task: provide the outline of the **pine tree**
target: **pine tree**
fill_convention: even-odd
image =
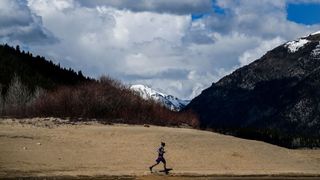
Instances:
[[[20,46],[18,45],[16,46],[16,50],[19,54],[21,51],[20,50]]]

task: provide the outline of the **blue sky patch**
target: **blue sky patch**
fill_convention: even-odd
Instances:
[[[213,4],[212,7],[213,11],[218,14],[225,14],[225,10],[224,9],[220,7],[215,4]]]
[[[287,19],[294,22],[307,25],[320,24],[320,3],[316,4],[317,3],[307,3],[303,4],[288,4],[287,7]]]
[[[200,13],[196,13],[198,14],[195,13],[191,15],[192,20],[202,19],[201,18],[206,14]]]
[[[219,14],[221,15],[225,14],[225,9],[224,9],[220,7],[216,4],[215,0],[213,0],[212,3],[212,10],[211,12],[203,13],[195,13],[191,14],[192,20],[195,20],[200,19],[206,16],[208,16],[213,13]]]

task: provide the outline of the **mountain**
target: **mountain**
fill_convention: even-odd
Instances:
[[[238,69],[231,74],[223,78],[204,91],[190,102],[184,110],[191,110],[199,115],[201,128],[206,129],[213,129],[220,132],[251,139],[256,139],[291,148],[304,147],[320,147],[320,31],[281,45],[268,52],[259,59],[248,65]]]
[[[156,101],[157,102],[159,102],[169,109],[173,111],[179,111],[187,105],[190,101],[188,100],[182,100],[178,98],[171,95],[168,95],[158,91],[151,89],[151,88],[144,85],[133,85],[129,88],[139,93],[140,96],[145,99],[152,99]]]

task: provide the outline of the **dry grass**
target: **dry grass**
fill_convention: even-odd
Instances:
[[[174,175],[233,175],[290,174],[320,174],[320,150],[291,150],[261,142],[241,139],[205,131],[189,129],[152,126],[148,127],[129,125],[102,125],[96,122],[72,124],[67,124],[64,120],[46,119],[18,120],[2,119],[0,125],[0,177],[19,176],[23,175],[30,176],[48,176],[85,175],[89,176],[110,175],[149,175],[148,166],[154,163],[156,156],[156,150],[160,141],[165,141],[167,145],[166,150],[166,157],[169,167],[172,167]],[[162,168],[161,164],[156,170]]]

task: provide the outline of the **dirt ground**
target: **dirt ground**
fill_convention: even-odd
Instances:
[[[75,177],[80,178],[106,179],[114,177],[128,179],[170,179],[174,180],[205,179],[237,179],[272,178],[289,179],[296,176],[310,176],[302,179],[316,179],[320,177],[320,150],[291,150],[257,141],[247,140],[205,131],[182,128],[173,128],[152,126],[148,127],[128,125],[103,125],[96,123],[85,123],[71,124],[64,120],[52,118],[42,119],[41,118],[16,120],[12,119],[0,119],[0,178],[33,177]],[[166,142],[166,154],[167,166],[173,168],[171,175],[167,176],[157,172],[153,174],[150,173],[148,167],[153,164],[157,155],[156,151],[161,141]],[[154,171],[159,171],[163,166],[159,165]]]

